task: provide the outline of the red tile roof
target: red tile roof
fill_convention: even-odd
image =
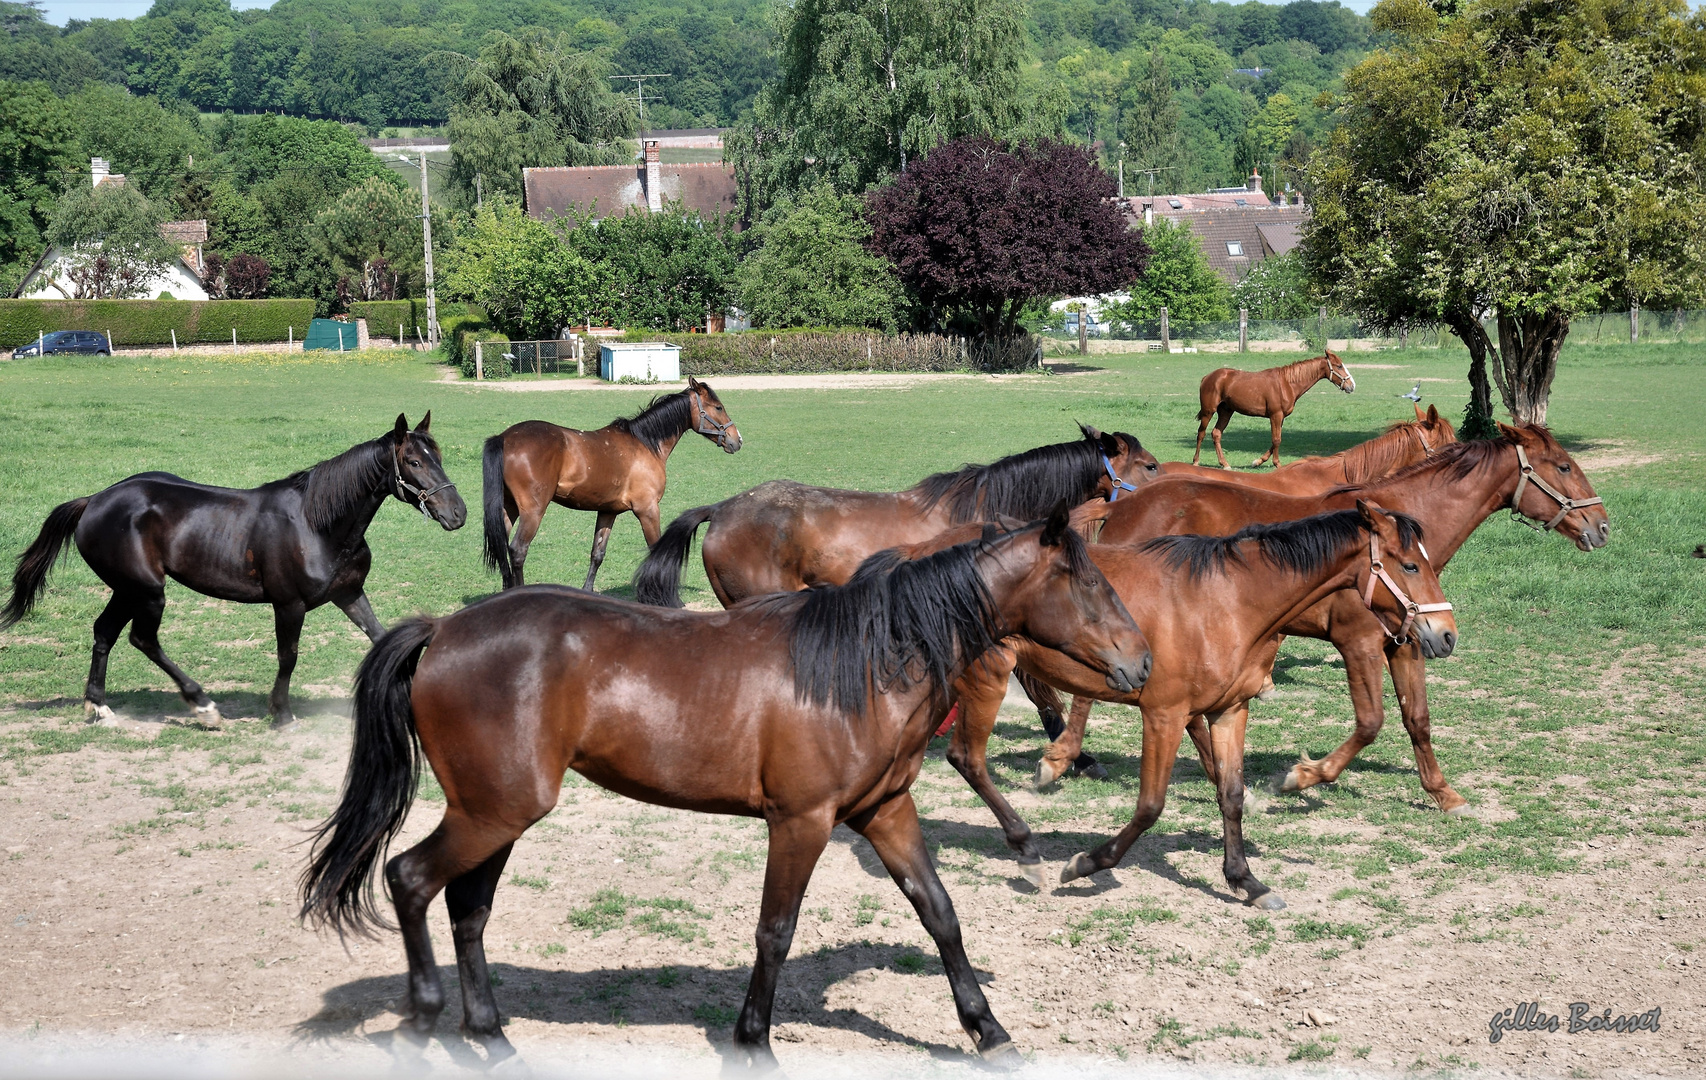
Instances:
[[[537,218],[564,215],[572,207],[601,216],[620,214],[632,207],[647,208],[646,166],[643,161],[629,165],[525,168],[524,184],[527,213]],[[737,210],[737,188],[733,169],[721,163],[665,164],[658,166],[661,199],[678,200],[707,217],[718,213],[729,214]]]

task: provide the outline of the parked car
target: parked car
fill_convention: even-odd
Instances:
[[[110,345],[105,334],[91,331],[59,331],[42,335],[37,342],[31,342],[12,351],[12,358],[32,356],[61,354],[111,355]]]

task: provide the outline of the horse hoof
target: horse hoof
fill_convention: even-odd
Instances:
[[[1283,777],[1278,789],[1281,793],[1299,791],[1303,789],[1298,769],[1294,765]]]
[[[1060,875],[1060,884],[1067,884],[1095,873],[1098,869],[1088,853],[1082,852],[1072,857],[1064,866]]]
[[[1480,812],[1474,807],[1466,802],[1443,811],[1448,815],[1472,819],[1480,819]]]
[[[1034,887],[1041,889],[1045,883],[1045,877],[1040,859],[1038,861],[1029,863],[1020,862],[1020,870],[1026,880]]]
[[[116,714],[108,705],[85,701],[85,717],[87,722],[97,724],[110,724],[116,720]]]
[[[1085,768],[1075,770],[1075,775],[1081,777],[1094,780],[1109,780],[1109,774],[1105,767],[1098,761]]]
[[[984,1064],[993,1068],[1005,1071],[1016,1070],[1024,1065],[1024,1058],[1010,1039],[1005,1039],[990,1046],[978,1048],[978,1053]]]
[[[1247,901],[1247,905],[1261,910],[1275,911],[1285,909],[1287,905],[1278,894],[1271,892],[1262,894]]]
[[[275,717],[270,726],[272,731],[279,732],[293,730],[297,724],[297,719],[292,715],[286,714],[282,716]]]
[[[224,720],[216,703],[210,702],[206,705],[194,707],[193,718],[197,725],[205,729],[217,730],[222,729]]]
[[[1032,785],[1039,790],[1055,782],[1062,774],[1063,770],[1059,769],[1046,758],[1038,762]]]

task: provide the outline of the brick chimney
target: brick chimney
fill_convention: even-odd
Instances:
[[[92,157],[90,166],[92,186],[99,186],[110,174],[110,165],[105,159],[98,157]]]
[[[648,209],[655,212],[662,209],[661,175],[659,143],[655,140],[644,140],[645,168],[645,186]]]
[[[1252,172],[1247,182],[1246,187],[1249,192],[1260,192],[1262,189],[1262,179],[1257,169],[1253,167]]]

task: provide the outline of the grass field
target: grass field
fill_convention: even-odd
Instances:
[[[1437,895],[1504,880],[1536,880],[1539,894],[1568,893],[1571,881],[1630,868],[1643,847],[1703,833],[1699,785],[1706,756],[1706,562],[1690,556],[1706,538],[1706,359],[1695,347],[1566,347],[1553,395],[1552,425],[1604,496],[1613,527],[1610,546],[1590,555],[1497,516],[1481,528],[1442,575],[1463,638],[1453,658],[1429,665],[1435,744],[1448,779],[1483,812],[1480,819],[1447,818],[1429,808],[1390,698],[1387,730],[1337,784],[1272,799],[1248,834],[1259,872],[1284,891],[1308,890],[1310,877],[1347,879],[1338,920],[1252,920],[1244,946],[1264,955],[1277,927],[1324,966],[1344,949],[1450,918],[1472,937],[1540,924],[1533,913],[1419,912],[1391,898],[1406,888]],[[528,417],[591,428],[645,404],[647,390],[586,389],[525,394],[442,383],[430,358],[372,353],[350,358],[56,360],[0,364],[0,554],[16,557],[52,506],[144,470],[163,469],[208,483],[248,487],[304,467],[431,409],[447,470],[472,510],[468,527],[449,535],[400,504],[387,503],[368,535],[376,555],[367,590],[380,619],[451,610],[496,588],[478,559],[479,448],[484,437]],[[1225,357],[1093,356],[1093,370],[1053,376],[928,382],[903,389],[729,390],[721,394],[746,443],[732,458],[690,435],[672,458],[664,518],[775,477],[854,488],[903,488],[926,473],[1072,437],[1074,420],[1134,433],[1162,459],[1190,458],[1198,377]],[[275,761],[280,737],[247,723],[221,735],[170,725],[153,741],[81,722],[91,621],[104,601],[101,586],[73,552],[35,615],[0,638],[0,790],[55,757],[84,749],[153,755],[254,753]],[[1340,451],[1410,413],[1400,395],[1421,378],[1425,401],[1460,417],[1466,355],[1417,350],[1347,356],[1359,384],[1352,397],[1320,388],[1303,399],[1285,431],[1285,457]],[[270,610],[211,601],[172,586],[162,636],[163,647],[234,716],[259,716],[274,668]],[[1317,757],[1340,742],[1352,724],[1342,665],[1326,644],[1289,639],[1274,673],[1279,693],[1253,709],[1248,775],[1279,774],[1303,750]],[[1088,746],[1110,765],[1110,781],[1069,781],[1023,811],[1040,832],[1058,831],[1063,852],[1125,821],[1137,786],[1137,713],[1099,705]],[[310,613],[295,683],[299,714],[341,712],[366,640],[333,607]],[[528,560],[529,580],[579,583],[585,570],[593,517],[552,509]],[[1180,835],[1217,869],[1219,822],[1212,792],[1195,766],[1180,766],[1160,830]],[[163,674],[121,642],[107,682],[114,707],[136,717],[188,717]],[[1011,789],[1028,777],[1040,742],[1033,718],[1013,714],[990,749],[999,781]],[[936,747],[917,790],[926,813],[979,807]],[[599,584],[620,596],[644,549],[636,522],[618,522]],[[1112,907],[1074,923],[1074,940],[1105,941],[1146,916]],[[1251,461],[1267,443],[1266,424],[1240,417],[1225,440],[1235,463]],[[968,853],[942,852],[945,865],[1004,859],[998,841]],[[686,577],[688,600],[710,600],[696,555]],[[1692,949],[1702,935],[1698,922],[1674,927],[1671,944]],[[1698,893],[1699,858],[1668,871]],[[310,791],[304,818],[329,807],[332,791]],[[1616,859],[1597,849],[1622,842]]]

